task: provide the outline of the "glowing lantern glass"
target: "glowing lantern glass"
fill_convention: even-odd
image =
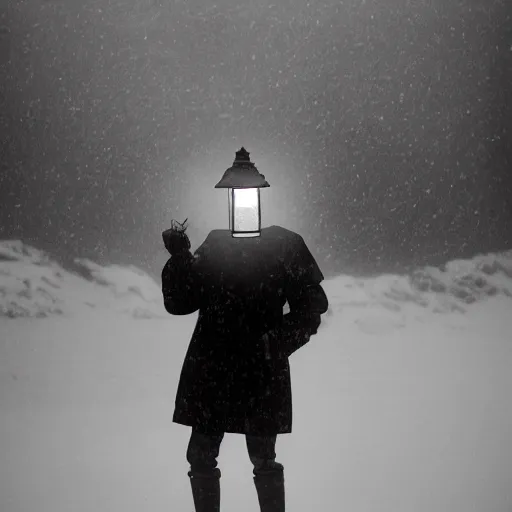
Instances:
[[[259,173],[254,164],[250,162],[249,153],[243,148],[237,152],[233,166],[226,170],[223,177],[214,188],[228,188],[229,227],[233,237],[254,237],[261,235],[261,219],[260,188],[268,187],[270,186],[263,175]]]
[[[228,193],[229,217],[229,227],[234,237],[251,236],[259,236],[261,228],[261,213],[259,192],[259,188],[250,188],[246,189],[236,188],[229,188]]]

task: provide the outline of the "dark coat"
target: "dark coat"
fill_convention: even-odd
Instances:
[[[289,356],[308,341],[320,324],[320,315],[328,310],[328,301],[320,284],[323,275],[303,240],[298,234],[277,226],[262,229],[260,238],[233,238],[228,230],[213,230],[193,256],[189,252],[182,258],[171,257],[162,271],[162,287],[165,306],[169,313],[177,315],[189,314],[199,309],[198,320],[184,361],[177,393],[173,422],[191,426],[205,432],[227,432],[257,435],[273,435],[292,432],[292,407]],[[287,300],[291,311],[283,316],[283,307]]]

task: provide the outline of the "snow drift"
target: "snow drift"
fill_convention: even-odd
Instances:
[[[13,318],[20,317],[41,317],[76,314],[85,308],[111,310],[115,312],[128,314],[137,318],[151,318],[167,315],[162,303],[160,286],[147,274],[134,266],[126,266],[112,265],[103,267],[87,259],[76,259],[68,270],[58,264],[46,253],[17,241],[2,241],[0,245],[0,316]]]
[[[470,305],[494,297],[512,298],[512,251],[495,254],[479,255],[467,260],[455,260],[447,263],[440,268],[430,266],[415,270],[411,275],[385,275],[369,278],[354,278],[350,276],[341,276],[327,281],[324,286],[331,302],[331,312],[342,311],[348,307],[371,307],[378,306],[398,313],[412,310],[416,313],[450,313],[454,312],[463,313],[469,310]]]
[[[14,317],[41,317],[79,313],[84,307],[106,309],[140,318],[165,317],[166,313],[162,304],[160,285],[150,276],[136,267],[113,265],[103,267],[87,259],[76,259],[70,268],[65,269],[54,261],[51,256],[20,241],[2,241],[0,245],[0,316]],[[381,307],[398,313],[414,307],[438,313],[465,312],[470,304],[495,296],[512,297],[512,251],[499,254],[480,255],[470,260],[451,261],[442,268],[426,267],[413,272],[410,276],[384,275],[374,278],[356,278],[349,276],[342,276],[326,281],[324,285],[330,300],[329,316],[348,307]]]

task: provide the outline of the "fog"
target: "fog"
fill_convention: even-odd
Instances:
[[[56,1],[28,0],[1,5],[1,32],[2,159],[0,171],[0,238],[20,238],[64,257],[87,256],[105,262],[135,263],[157,274],[165,257],[159,236],[172,219],[189,217],[192,244],[198,246],[210,228],[227,226],[225,196],[212,188],[243,145],[272,187],[262,193],[264,225],[280,224],[302,233],[327,275],[395,270],[511,247],[512,226],[510,156],[512,46],[510,7],[506,1],[446,0],[265,1],[221,2],[116,0]]]

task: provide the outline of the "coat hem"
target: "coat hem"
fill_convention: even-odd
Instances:
[[[250,431],[246,429],[222,428],[213,430],[203,425],[198,425],[194,422],[185,420],[173,419],[173,423],[192,428],[203,433],[219,433],[221,432],[226,433],[247,435],[260,436],[271,436],[283,434],[291,434],[292,432],[291,426],[290,428],[277,429],[267,432],[260,432]]]

